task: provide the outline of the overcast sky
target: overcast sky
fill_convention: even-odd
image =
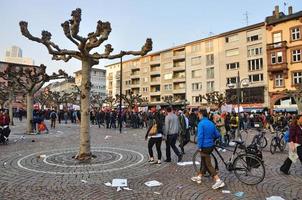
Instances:
[[[302,0],[290,0],[286,1],[276,0],[201,0],[84,0],[0,0],[0,59],[4,57],[5,49],[13,45],[19,46],[23,51],[23,56],[33,58],[36,65],[44,64],[48,66],[48,72],[57,71],[60,67],[73,76],[73,72],[80,69],[81,62],[75,60],[71,60],[67,63],[60,61],[52,61],[45,47],[35,42],[30,41],[21,35],[18,24],[21,19],[29,22],[29,29],[33,35],[40,36],[41,30],[47,30],[52,33],[53,41],[59,45],[62,49],[74,49],[74,45],[64,36],[60,23],[70,19],[71,11],[77,8],[82,8],[82,20],[80,30],[80,34],[85,36],[90,32],[95,31],[96,23],[99,20],[111,22],[112,31],[108,40],[104,44],[111,43],[116,52],[123,50],[139,50],[148,36],[153,39],[153,47],[154,51],[160,50],[191,41],[207,37],[211,34],[218,34],[227,31],[245,26],[247,22],[244,13],[248,12],[248,19],[249,25],[264,21],[265,17],[272,14],[275,5],[279,5],[282,12],[285,8],[284,1],[288,6],[292,4],[294,12],[302,10]],[[96,67],[101,68],[106,64],[119,61],[103,61]],[[103,46],[97,49],[97,52],[103,52]],[[131,58],[126,56],[124,59]]]

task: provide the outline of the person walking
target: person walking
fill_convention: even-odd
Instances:
[[[179,140],[180,144],[179,146],[181,149],[182,154],[185,154],[184,150],[184,146],[190,141],[189,128],[189,122],[188,118],[189,114],[188,111],[184,110],[183,112],[181,111],[179,111],[179,119],[180,125]]]
[[[288,175],[291,173],[289,172],[292,162],[295,162],[298,157],[302,165],[302,163],[302,120],[302,116],[299,117],[298,117],[292,121],[289,132],[289,157],[285,160],[283,164],[280,168],[280,171],[287,175]],[[298,156],[295,158],[292,156],[290,155],[292,154]]]
[[[207,171],[208,171],[215,181],[215,183],[212,187],[212,189],[217,189],[225,186],[225,184],[219,177],[214,167],[213,166],[212,167],[210,154],[211,154],[214,148],[215,143],[215,139],[222,137],[215,126],[215,124],[208,119],[208,115],[206,110],[201,110],[198,112],[198,116],[200,120],[197,131],[198,131],[197,147],[202,155],[201,160],[201,164],[202,168],[200,172],[199,172],[197,176],[191,178],[192,181],[199,183],[201,183],[202,176],[204,176],[206,172]]]
[[[165,129],[164,133],[166,138],[166,158],[165,162],[171,162],[171,147],[176,155],[178,156],[178,162],[181,162],[182,158],[182,154],[181,154],[176,146],[176,143],[179,132],[179,121],[177,116],[172,112],[172,108],[168,106],[167,111],[167,115],[165,118]]]
[[[56,120],[58,117],[57,112],[56,114],[55,110],[52,110],[50,114],[51,124],[51,128],[55,128],[56,124]]]
[[[161,148],[163,132],[163,121],[161,120],[161,116],[160,111],[158,111],[153,114],[153,124],[149,127],[145,136],[145,140],[147,140],[149,137],[148,144],[149,162],[149,163],[154,164],[161,164],[161,159],[162,155]],[[158,159],[156,162],[153,155],[153,147],[155,143],[156,147],[156,148]]]

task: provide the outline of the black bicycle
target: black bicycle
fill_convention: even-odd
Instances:
[[[226,162],[217,149],[218,146],[214,146],[214,150],[211,154],[211,159],[212,165],[217,171],[219,170],[218,163],[217,159],[215,155],[217,155],[224,164],[228,171],[234,171],[235,176],[243,183],[250,185],[255,185],[263,181],[265,174],[265,169],[261,153],[261,157],[259,154],[259,151],[254,150],[249,147],[245,147],[244,142],[242,141],[232,141],[236,143],[235,147],[231,156]],[[202,169],[202,165],[201,158],[207,155],[198,150],[193,154],[193,165],[196,173],[200,173]],[[237,150],[239,147],[244,150],[237,153]],[[225,149],[231,151],[233,150]]]
[[[275,134],[271,141],[270,147],[270,151],[273,155],[276,152],[277,148],[282,152],[285,150],[286,146],[286,142],[284,136],[284,131],[285,133],[286,129],[278,129],[278,127],[275,131]]]
[[[258,134],[255,135],[252,141],[252,144],[254,144],[258,146],[262,149],[264,149],[267,145],[268,141],[267,143],[267,138],[265,137],[266,131],[260,129],[256,130],[258,131]]]

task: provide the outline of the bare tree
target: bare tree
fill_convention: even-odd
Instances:
[[[122,94],[122,98],[126,104],[127,105],[128,105],[129,110],[132,111],[132,109],[136,106],[137,106],[141,105],[144,101],[142,97],[143,96],[139,94],[135,94],[132,92],[128,93],[126,95]],[[116,95],[116,99],[119,99],[120,98],[119,95]]]
[[[5,103],[9,100],[9,93],[8,88],[5,82],[0,82],[0,104],[1,108],[3,108]]]
[[[91,107],[93,108],[97,108],[95,107],[99,108],[103,108],[102,107],[105,102],[105,98],[103,96],[102,98],[100,94],[92,93],[91,96]]]
[[[66,107],[68,103],[73,103],[74,99],[73,93],[64,92],[64,91],[59,92],[55,91],[54,92],[50,91],[49,94],[49,99],[51,103],[52,107],[56,108],[56,111],[59,112],[60,106],[60,105],[64,104]]]
[[[212,105],[217,106],[218,109],[221,109],[221,106],[226,102],[226,98],[224,94],[217,91],[213,91],[215,92],[206,93],[205,95],[199,95],[199,98],[202,99],[206,100],[208,105]]]
[[[35,95],[33,100],[35,104],[36,103],[39,103],[41,106],[42,109],[45,105],[47,106],[51,105],[49,104],[50,98],[50,96],[49,91],[46,91],[44,90],[36,93],[39,93]]]
[[[288,96],[293,98],[295,101],[297,105],[298,109],[298,113],[301,114],[302,114],[302,84],[299,84],[295,86],[296,88],[296,90],[289,90],[287,89],[284,91],[287,96],[288,94]]]
[[[92,156],[90,146],[90,133],[89,118],[90,96],[91,84],[90,79],[91,70],[92,66],[97,65],[100,59],[111,59],[120,58],[126,55],[138,55],[143,56],[152,50],[152,39],[147,39],[145,44],[140,51],[122,51],[115,55],[111,55],[113,49],[110,44],[105,45],[105,51],[101,54],[96,52],[94,53],[90,53],[91,50],[98,47],[107,40],[111,31],[111,26],[109,22],[98,21],[95,32],[88,33],[87,37],[80,36],[79,31],[81,19],[81,9],[79,8],[72,11],[71,16],[72,16],[71,20],[66,21],[61,24],[65,35],[72,43],[76,45],[78,51],[62,49],[58,45],[51,41],[51,33],[47,31],[42,31],[42,37],[36,37],[31,34],[28,29],[28,23],[24,21],[20,22],[21,31],[24,36],[33,41],[43,44],[48,50],[54,60],[62,60],[66,62],[73,58],[80,60],[82,63],[82,67],[81,96],[81,114],[80,137],[80,147],[79,152],[76,157],[76,159],[83,160],[90,159]]]
[[[116,94],[116,98],[112,97],[113,96],[108,96],[104,99],[104,103],[107,103],[108,104],[110,108],[112,108],[119,98],[118,94],[117,96]]]

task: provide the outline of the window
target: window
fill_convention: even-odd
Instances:
[[[172,73],[167,73],[169,74],[164,74],[164,80],[167,80],[172,79]]]
[[[261,29],[257,29],[257,30],[248,31],[247,34],[247,42],[250,42],[260,40],[262,39],[262,36]]]
[[[277,32],[279,33],[274,33],[273,36],[273,43],[277,43],[282,41],[282,36],[281,32]]]
[[[239,67],[239,62],[234,62],[236,63],[230,63],[226,64],[227,68],[227,70],[238,69]]]
[[[148,92],[148,87],[144,87],[142,88],[143,92]]]
[[[252,82],[258,82],[263,81],[263,74],[255,74],[253,75],[249,75],[249,81]]]
[[[275,75],[275,87],[283,87],[284,86],[284,82],[283,75],[282,74],[279,74]]]
[[[214,67],[210,67],[212,68],[207,68],[206,71],[206,75],[207,79],[213,79],[214,77]]]
[[[227,84],[236,84],[238,79],[236,78],[238,77],[230,77],[228,78],[227,79]]]
[[[164,86],[164,90],[167,91],[171,91],[172,89],[172,84],[167,84],[165,85]]]
[[[295,50],[293,50],[292,53],[292,61],[295,62],[300,62],[301,60],[301,50],[299,49]]]
[[[226,52],[225,52],[227,57],[239,55],[239,49],[237,48],[235,49],[226,50]]]
[[[191,52],[199,52],[200,50],[200,44],[195,44],[191,46]]]
[[[197,65],[201,64],[201,56],[196,57],[192,58],[191,59],[191,65]]]
[[[212,52],[213,50],[213,41],[212,40],[210,41],[205,42],[205,52]]]
[[[215,91],[214,90],[214,81],[208,81],[207,84],[207,93]]]
[[[192,78],[198,78],[202,76],[202,70],[192,70]]]
[[[263,59],[261,58],[257,59],[248,60],[248,67],[249,71],[261,70],[263,67]]]
[[[228,36],[225,38],[225,42],[228,43],[234,42],[239,40],[238,37],[238,35],[231,35],[233,36]]]
[[[293,72],[292,77],[293,75],[293,83],[294,85],[298,84],[302,84],[302,72],[301,71],[299,72]]]
[[[201,103],[202,102],[202,98],[199,97],[201,96],[192,96],[192,102],[195,103]]]
[[[272,52],[271,55],[271,63],[273,64],[282,63],[283,59],[282,56],[282,52]]]
[[[248,57],[257,56],[262,55],[262,47],[249,46],[248,49]]]
[[[206,55],[206,66],[214,65],[214,54],[208,54],[210,55]]]
[[[291,39],[293,40],[297,40],[301,39],[301,37],[300,28],[298,27],[294,28],[292,28],[291,31]]]
[[[202,83],[200,82],[198,83],[192,83],[192,91],[198,91],[202,89]]]

